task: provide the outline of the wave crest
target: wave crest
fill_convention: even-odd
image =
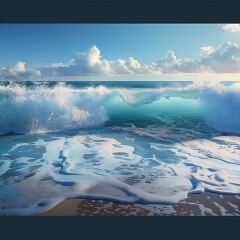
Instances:
[[[0,86],[0,135],[12,133],[22,134],[27,133],[61,131],[69,129],[87,128],[99,126],[105,123],[109,118],[109,113],[107,107],[108,104],[115,96],[121,99],[120,105],[115,107],[115,112],[121,104],[126,104],[131,107],[133,112],[139,106],[151,104],[162,99],[176,98],[185,99],[197,99],[199,102],[199,113],[201,116],[210,127],[220,131],[240,134],[240,84],[236,83],[235,84],[225,85],[221,83],[205,83],[198,84],[195,83],[187,86],[179,87],[167,87],[148,89],[109,88],[104,86],[81,88],[75,88],[65,83],[59,83],[52,87],[47,84],[43,84],[36,83],[29,86],[18,84],[10,84]],[[155,104],[151,110],[157,112],[162,107]],[[179,110],[177,105],[171,109]],[[176,104],[176,101],[171,103]]]
[[[17,133],[21,134],[26,133],[57,131],[80,128],[93,127],[103,124],[107,119],[106,111],[102,105],[103,98],[99,101],[100,94],[96,92],[92,94],[87,94],[87,92],[79,95],[72,89],[63,84],[59,84],[51,89],[44,86],[37,86],[30,88],[16,84],[12,85],[0,87],[0,107],[1,111],[0,116],[0,134]]]

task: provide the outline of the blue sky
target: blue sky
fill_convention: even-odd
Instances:
[[[145,64],[158,64],[159,59],[165,58],[170,49],[177,58],[178,62],[174,63],[179,65],[171,68],[173,73],[180,72],[192,73],[200,70],[185,68],[186,60],[183,64],[178,59],[193,59],[195,64],[200,61],[204,68],[206,64],[202,64],[203,60],[197,60],[201,52],[201,48],[211,46],[214,50],[220,48],[221,44],[227,43],[240,44],[240,32],[237,25],[225,27],[219,24],[0,24],[0,66],[11,69],[10,68],[20,61],[25,64],[24,71],[27,66],[31,69],[37,69],[40,71],[54,63],[62,63],[71,66],[75,76],[80,75],[82,71],[86,71],[81,75],[97,75],[106,74],[107,70],[101,71],[98,62],[98,67],[88,73],[89,66],[82,68],[86,61],[75,56],[77,52],[87,53],[95,45],[100,52],[101,58],[111,62],[121,58],[126,62],[129,57],[132,57],[140,63],[141,67]],[[169,66],[165,67],[167,59],[160,61],[159,72],[166,74],[170,72]],[[232,55],[228,57],[231,59],[233,55],[238,59],[238,47],[229,46]],[[59,75],[55,66],[54,70],[47,69],[48,76],[54,72],[55,76]],[[128,73],[136,73],[132,68],[130,69],[127,63],[120,63],[129,69]],[[110,63],[111,72],[116,71],[116,63]],[[80,65],[79,72],[77,67],[73,68],[71,64]],[[61,74],[66,66],[60,66]],[[169,56],[170,61],[175,61],[171,54]],[[144,74],[144,69],[138,71],[139,74]],[[213,71],[222,68],[214,66]],[[238,68],[236,65],[232,71],[235,72]],[[232,53],[233,49],[237,52],[236,56]],[[226,69],[226,72],[231,73],[231,70]],[[124,71],[117,71],[121,75]],[[76,59],[70,64],[71,59]],[[68,68],[67,73],[71,75]],[[216,53],[211,50],[211,54]],[[151,65],[151,69],[156,68]]]
[[[20,59],[33,64],[44,64],[61,61],[66,61],[72,57],[76,51],[85,51],[94,45],[101,49],[105,58],[109,59],[124,58],[131,56],[148,63],[157,59],[171,49],[180,57],[193,57],[197,55],[201,46],[208,45],[216,46],[225,41],[240,41],[240,36],[224,31],[216,24],[4,24],[0,24],[0,61],[1,65],[11,65]]]

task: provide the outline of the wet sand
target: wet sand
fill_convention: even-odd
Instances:
[[[205,192],[200,194],[190,194],[187,199],[182,201],[177,204],[172,205],[154,204],[145,205],[141,204],[124,204],[116,203],[111,201],[103,200],[70,199],[64,201],[60,203],[50,210],[46,212],[41,214],[41,216],[236,216],[240,215],[240,195],[223,195]]]

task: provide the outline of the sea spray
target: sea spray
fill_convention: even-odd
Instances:
[[[3,83],[0,87],[0,173],[0,215],[28,215],[37,214],[51,208],[58,203],[69,198],[107,199],[125,203],[155,204],[159,203],[170,204],[176,203],[186,198],[189,193],[199,193],[205,191],[227,194],[240,194],[239,131],[239,87],[238,83],[200,84],[167,84],[151,87],[147,85],[136,87],[116,83],[112,88],[106,82],[95,86],[73,83],[31,83]]]
[[[161,106],[164,112],[164,106],[155,104],[156,101],[163,99],[177,98],[179,100],[169,102],[168,107],[172,109],[172,113],[178,110],[178,103],[185,99],[185,103],[189,103],[196,98],[200,106],[199,113],[209,126],[221,131],[236,133],[240,133],[240,112],[239,108],[240,100],[240,89],[239,84],[235,84],[228,86],[221,84],[194,84],[186,86],[164,87],[151,89],[143,88],[136,89],[110,88],[104,86],[79,88],[63,83],[50,87],[46,84],[35,83],[29,86],[22,84],[13,84],[0,86],[0,135],[12,133],[22,134],[27,133],[63,131],[69,129],[87,128],[101,126],[109,119],[109,113],[106,106],[110,104],[113,98],[119,97],[122,101],[115,107],[121,109],[121,105],[126,104],[135,108],[146,104],[145,109],[152,109],[152,115],[154,115],[154,111],[161,114]],[[191,108],[191,103],[186,106]]]

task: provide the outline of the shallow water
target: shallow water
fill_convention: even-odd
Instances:
[[[240,87],[238,83],[197,84],[190,82],[113,82],[29,83],[3,83],[0,87],[0,192],[0,215],[11,214],[29,215],[45,211],[65,199],[72,198],[106,199],[126,203],[142,203],[147,204],[160,203],[173,204],[185,199],[188,193],[208,191],[224,194],[240,194],[240,136],[240,113],[239,109],[240,97]]]

